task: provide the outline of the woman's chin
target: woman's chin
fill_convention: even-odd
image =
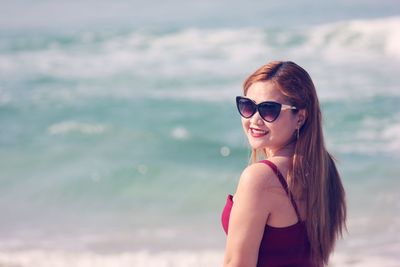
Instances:
[[[252,149],[261,150],[259,149],[264,149],[266,146],[267,145],[263,142],[251,140],[249,140],[249,143]]]

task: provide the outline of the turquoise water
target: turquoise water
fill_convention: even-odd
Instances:
[[[287,9],[293,17],[281,25],[271,18],[250,18],[232,11],[218,17],[212,8],[200,3],[193,17],[174,9],[178,2],[173,2],[165,23],[156,18],[161,9],[150,15],[131,18],[126,10],[113,24],[108,24],[102,15],[107,5],[102,2],[98,16],[92,15],[85,20],[78,13],[72,23],[67,18],[76,3],[65,4],[66,13],[57,18],[51,13],[36,21],[29,14],[54,8],[49,2],[43,2],[41,7],[34,6],[18,24],[9,14],[0,20],[0,188],[0,266],[213,266],[221,263],[225,239],[220,223],[220,215],[227,193],[233,193],[241,170],[248,164],[249,150],[234,103],[234,96],[241,94],[241,85],[246,76],[262,64],[275,59],[291,59],[306,68],[315,82],[322,106],[327,147],[336,157],[346,188],[349,207],[348,233],[339,244],[331,266],[397,266],[400,261],[396,253],[400,247],[400,240],[397,234],[400,228],[399,181],[400,121],[399,117],[400,17],[395,15],[398,4],[390,2],[375,9],[372,1],[360,10],[350,6],[346,12],[339,12],[345,4],[340,2],[335,6],[317,6],[302,23],[294,23],[301,16],[293,6],[281,4],[269,8],[260,3],[257,12]],[[325,16],[311,16],[324,8],[331,8]],[[122,10],[128,2],[108,6]],[[60,30],[49,22],[52,18],[62,26]],[[135,12],[150,10],[150,4]],[[93,22],[98,22],[97,27],[90,28]],[[139,27],[141,22],[149,27]]]

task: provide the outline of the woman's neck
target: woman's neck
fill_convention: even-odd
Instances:
[[[273,157],[292,157],[294,153],[295,145],[296,143],[292,141],[285,145],[277,149],[273,149],[265,148],[266,154],[268,158]]]

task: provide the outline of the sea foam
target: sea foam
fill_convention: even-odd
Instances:
[[[82,97],[137,97],[191,99],[210,101],[225,101],[230,98],[233,92],[239,92],[243,79],[258,66],[274,59],[289,59],[299,62],[309,70],[317,83],[322,100],[371,96],[382,93],[381,83],[375,81],[377,77],[385,83],[384,89],[387,94],[399,95],[394,72],[400,61],[400,50],[398,46],[400,31],[397,26],[400,22],[400,16],[379,19],[363,20],[351,20],[301,28],[283,29],[274,29],[250,27],[238,28],[186,28],[165,32],[159,32],[132,30],[124,33],[105,34],[90,32],[77,33],[76,36],[62,36],[50,42],[51,38],[45,35],[40,37],[21,37],[27,45],[16,50],[9,49],[22,40],[4,39],[0,53],[0,80],[7,79],[8,83],[20,83],[24,81],[41,88],[42,94],[55,95],[58,90],[66,91],[65,95],[72,100]],[[36,41],[42,37],[44,45],[37,47],[28,44]],[[14,99],[16,93],[5,87],[5,94]],[[59,88],[58,82],[64,84],[63,88]]]
[[[104,132],[106,128],[104,125],[99,124],[95,124],[83,123],[75,121],[65,121],[51,125],[48,129],[48,132],[52,135],[65,134],[73,132],[77,132],[78,133],[91,135],[92,134],[100,134]]]
[[[5,48],[0,53],[0,73],[7,75],[21,73],[21,65],[25,71],[35,74],[48,74],[61,78],[90,78],[102,76],[111,76],[121,73],[131,72],[137,75],[151,76],[155,74],[168,77],[181,77],[198,73],[222,75],[243,74],[243,69],[247,69],[274,56],[293,56],[298,59],[321,55],[331,62],[344,61],[349,62],[371,60],[377,56],[400,60],[400,50],[398,45],[400,37],[400,16],[369,20],[352,20],[298,29],[284,30],[257,28],[223,28],[211,29],[189,28],[163,33],[136,31],[126,34],[115,34],[101,38],[96,38],[96,33],[86,32],[71,39],[71,44],[58,44],[57,40],[46,46],[33,49],[28,45],[23,49],[15,51]],[[14,46],[12,39],[2,46]]]
[[[15,266],[26,267],[38,266],[43,267],[68,267],[72,266],[77,267],[142,267],[188,267],[221,266],[223,259],[223,251],[213,250],[206,250],[192,251],[188,250],[176,251],[151,252],[146,250],[142,250],[133,252],[109,253],[100,254],[92,252],[73,252],[54,250],[27,250],[23,251],[0,251],[0,266],[9,267]],[[397,267],[399,262],[396,258],[369,255],[361,255],[357,254],[353,255],[336,252],[331,258],[329,265],[331,267],[373,267],[378,266],[393,267]]]
[[[190,266],[194,267],[215,266],[222,265],[222,253],[218,251],[207,250],[203,251],[169,251],[154,253],[145,250],[134,252],[123,252],[115,254],[99,254],[91,252],[75,252],[36,250],[29,250],[25,251],[0,252],[0,262],[1,266],[8,267],[14,266],[27,267],[37,266],[44,267],[68,267],[72,266],[77,267],[133,267],[185,267]]]

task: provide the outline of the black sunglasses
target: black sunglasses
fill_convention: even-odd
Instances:
[[[241,116],[245,118],[250,118],[258,111],[262,119],[268,122],[272,122],[276,120],[279,115],[281,110],[294,110],[298,109],[294,106],[287,105],[276,102],[271,101],[267,101],[257,104],[252,100],[248,98],[240,96],[237,96],[236,99],[237,108]]]

